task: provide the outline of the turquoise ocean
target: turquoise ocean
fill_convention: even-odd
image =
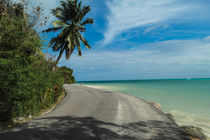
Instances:
[[[175,118],[176,122],[180,125],[190,125],[197,126],[203,129],[205,134],[210,138],[210,79],[184,79],[180,80],[140,80],[118,81],[101,81],[81,82],[77,82],[91,87],[114,91],[121,92],[141,98],[149,101],[153,101],[158,103],[161,105],[162,109],[165,113],[171,113]]]

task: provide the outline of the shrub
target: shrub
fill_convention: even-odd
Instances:
[[[51,104],[55,103],[57,99],[62,92],[62,88],[64,81],[71,82],[75,80],[71,75],[73,71],[67,68],[65,70],[61,70],[56,72],[52,72],[51,70],[53,62],[47,60],[40,54],[42,47],[42,41],[37,32],[32,28],[34,27],[30,22],[28,16],[24,11],[24,4],[8,2],[8,0],[2,0],[0,3],[0,122],[8,122],[15,118],[22,116],[27,116],[38,112],[42,109],[49,107]],[[65,76],[66,73],[69,76]]]
[[[59,72],[60,72],[64,79],[64,83],[66,84],[70,84],[75,83],[75,79],[73,75],[71,74],[73,74],[73,70],[64,66],[63,66],[59,68]]]

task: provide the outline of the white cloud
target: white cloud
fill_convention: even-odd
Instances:
[[[200,9],[201,4],[196,3],[192,1],[183,2],[182,0],[120,0],[122,1],[117,0],[107,1],[107,5],[110,11],[110,12],[107,16],[108,24],[107,29],[104,34],[104,44],[111,42],[118,35],[132,28],[148,26],[149,25],[159,24],[166,21],[177,19],[179,21],[185,18],[193,17],[189,15],[189,12],[194,11],[195,13],[195,8]],[[187,16],[185,15],[183,14],[187,14]]]
[[[162,31],[168,29],[170,26],[167,24],[164,25],[162,26],[163,25],[159,26],[161,25],[150,26],[144,30],[143,34],[145,35],[154,31],[155,30]]]
[[[74,69],[76,76],[77,80],[96,80],[129,79],[141,79],[164,78],[185,78],[208,77],[210,74],[210,42],[206,42],[206,41],[202,39],[200,40],[173,40],[146,44],[137,48],[128,50],[114,51],[100,51],[86,52],[83,57],[79,58],[74,55],[70,61],[66,61],[63,57],[60,64],[64,64]]]
[[[144,34],[146,34],[152,31],[157,28],[156,26],[153,26],[149,27],[144,30]]]
[[[210,41],[210,36],[208,36],[204,38],[205,39],[203,40]]]

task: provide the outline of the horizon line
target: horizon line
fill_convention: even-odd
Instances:
[[[199,80],[210,79],[210,77],[208,78],[173,78],[169,79],[171,78],[163,79],[135,79],[121,80],[96,80],[82,81],[76,81],[76,83],[89,82],[111,82],[126,81],[149,81],[164,80]]]

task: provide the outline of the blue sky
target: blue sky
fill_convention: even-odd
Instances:
[[[60,66],[64,65],[72,68],[77,81],[104,80],[117,80],[140,79],[157,79],[180,78],[210,78],[210,0],[122,0],[84,0],[83,4],[90,5],[92,9],[88,16],[89,17],[94,17],[95,23],[87,26],[88,30],[84,35],[92,47],[91,51],[83,48],[83,56],[78,58],[76,53],[67,61],[63,56],[59,64]],[[42,2],[44,13],[50,16],[50,21],[54,20],[54,17],[49,14],[49,10],[59,5],[59,0],[34,0],[34,3]],[[57,34],[48,34],[48,37],[50,37]],[[49,23],[46,27],[51,25]],[[48,52],[51,53],[50,49]]]

